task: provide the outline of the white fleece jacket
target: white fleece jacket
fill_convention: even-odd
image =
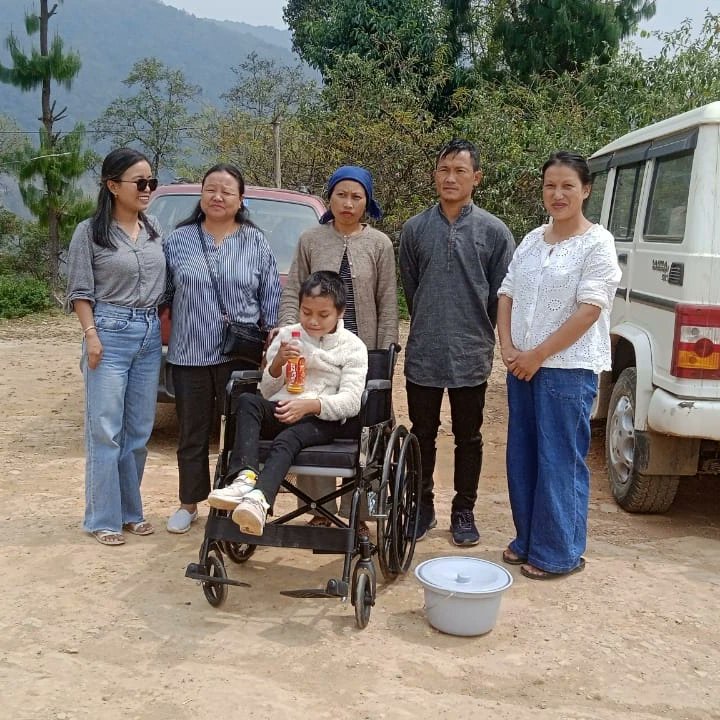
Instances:
[[[321,404],[320,420],[339,421],[358,415],[361,405],[361,398],[365,385],[368,366],[367,348],[359,338],[345,328],[341,318],[335,331],[318,339],[310,337],[299,324],[285,326],[277,334],[267,351],[266,358],[267,363],[260,385],[260,390],[264,398],[273,401],[302,398],[319,399]],[[306,375],[305,390],[297,395],[286,390],[284,368],[279,378],[272,378],[268,369],[279,349],[281,341],[290,341],[292,330],[300,330],[306,364]]]

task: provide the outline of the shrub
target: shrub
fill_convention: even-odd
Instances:
[[[47,309],[52,305],[48,287],[44,282],[36,279],[11,275],[0,275],[0,318],[9,318],[20,317]]]

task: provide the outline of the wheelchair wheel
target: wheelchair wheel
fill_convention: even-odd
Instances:
[[[240,543],[228,541],[223,541],[221,544],[221,549],[234,563],[241,564],[247,561],[254,553],[257,546],[252,544]]]
[[[222,605],[227,598],[228,592],[228,586],[221,582],[215,582],[209,580],[202,582],[203,592],[208,602],[214,607],[218,607]],[[227,579],[227,573],[221,555],[217,550],[213,550],[208,555],[206,566],[207,574],[212,577]]]
[[[365,568],[356,567],[353,580],[353,597],[352,601],[354,606],[357,626],[361,629],[365,628],[369,622],[372,606],[374,603],[372,581],[371,573]]]
[[[393,487],[393,499],[390,524],[392,533],[390,546],[393,566],[398,573],[405,573],[409,569],[415,549],[417,528],[419,520],[420,476],[420,457],[418,440],[413,434],[407,433],[403,439],[395,472]]]
[[[407,431],[402,425],[398,425],[393,430],[388,440],[383,464],[381,480],[378,495],[378,513],[386,516],[377,519],[377,552],[381,573],[386,581],[390,581],[399,575],[399,570],[394,562],[391,548],[393,535],[392,530],[392,523],[393,493],[397,466],[403,440],[407,435]]]

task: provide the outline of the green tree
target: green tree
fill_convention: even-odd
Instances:
[[[440,73],[446,74],[454,62],[446,40],[447,13],[440,3],[423,0],[327,0],[289,0],[283,15],[292,32],[294,48],[306,62],[320,71],[325,79],[342,58],[352,54],[381,64],[390,83],[399,84],[411,73],[427,80]]]
[[[21,192],[25,203],[48,230],[48,268],[50,281],[55,288],[59,281],[59,259],[61,247],[61,227],[63,216],[77,214],[71,206],[78,197],[75,191],[75,181],[88,169],[91,156],[82,152],[82,128],[78,126],[67,136],[55,130],[56,123],[66,117],[67,107],[58,110],[51,94],[53,81],[69,89],[82,64],[76,52],[66,52],[61,37],[57,35],[49,42],[49,22],[58,10],[58,2],[49,9],[47,0],[40,0],[40,13],[26,13],[25,25],[28,36],[39,35],[39,48],[33,47],[29,55],[23,51],[15,34],[11,32],[6,41],[12,62],[10,68],[0,64],[0,82],[11,84],[24,91],[41,90],[42,125],[39,148],[28,148],[18,159]]]
[[[655,14],[655,2],[651,0],[506,0],[504,11],[496,24],[495,33],[501,44],[504,64],[513,76],[526,80],[535,74],[555,74],[579,70],[593,60],[607,63],[617,51],[621,39],[633,33],[642,19],[648,19]]]
[[[170,167],[180,158],[195,119],[188,110],[188,104],[196,99],[200,91],[199,87],[188,82],[181,70],[171,69],[155,58],[143,58],[135,63],[130,73],[123,83],[126,87],[139,89],[135,95],[115,99],[92,124],[99,136],[110,138],[116,146],[133,145],[146,154],[150,161],[153,174],[157,174],[161,167]]]
[[[255,53],[251,53],[240,65],[231,68],[237,79],[237,83],[221,96],[231,108],[255,118],[271,120],[284,116],[312,98],[318,90],[316,84],[306,78],[299,63],[295,66],[279,65],[274,60],[261,58]]]

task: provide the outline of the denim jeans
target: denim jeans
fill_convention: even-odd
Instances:
[[[483,413],[487,383],[476,386],[448,389],[452,427],[455,443],[454,468],[454,485],[455,495],[452,502],[452,511],[473,510],[476,501],[483,456],[483,444],[480,430],[483,420]],[[407,380],[406,385],[409,415],[412,425],[412,431],[419,441],[422,479],[421,504],[432,507],[434,498],[434,483],[433,478],[436,456],[436,440],[440,422],[440,413],[444,388],[421,386]]]
[[[563,573],[575,569],[586,547],[587,521],[590,477],[586,459],[590,444],[590,413],[597,390],[597,377],[591,370],[541,368],[529,382],[519,380],[508,372],[507,379],[509,414],[507,448],[507,470],[509,494],[516,537],[509,545],[510,550],[534,566],[548,572]]]
[[[156,309],[122,307],[98,302],[94,309],[94,322],[103,350],[103,357],[95,369],[89,369],[84,344],[81,363],[86,389],[85,428],[86,460],[86,502],[84,529],[88,531],[105,530],[119,532],[125,524],[144,520],[140,489],[147,453],[146,444],[153,428],[161,354],[160,326]]]
[[[277,403],[265,399],[258,395],[246,393],[240,396],[238,406],[235,438],[227,474],[227,480],[232,480],[244,469],[251,469],[259,475],[255,487],[262,491],[268,503],[272,505],[279,489],[298,452],[304,448],[329,443],[336,439],[348,439],[357,438],[359,434],[359,422],[357,418],[352,418],[343,423],[339,421],[325,421],[313,416],[306,416],[294,424],[281,423],[274,414]],[[274,440],[263,468],[259,470],[259,439]]]

